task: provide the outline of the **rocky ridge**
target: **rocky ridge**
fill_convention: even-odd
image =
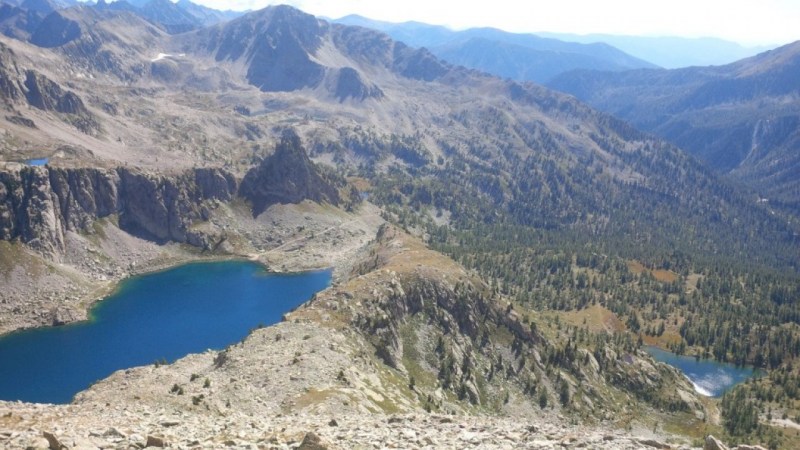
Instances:
[[[35,123],[32,119],[24,117],[21,110],[27,105],[46,112],[60,113],[62,119],[85,134],[95,135],[101,131],[101,127],[95,116],[87,109],[81,97],[69,89],[65,89],[60,85],[35,69],[22,68],[17,65],[17,57],[12,49],[0,42],[0,60],[3,64],[0,70],[0,95],[6,108],[11,114],[6,120],[31,128],[35,128]]]
[[[20,239],[32,248],[57,259],[65,253],[65,232],[88,230],[96,220],[117,214],[121,228],[159,242],[167,241],[184,242],[202,248],[208,248],[211,243],[208,239],[191,230],[192,223],[208,216],[207,208],[212,200],[229,201],[236,192],[236,182],[232,175],[221,170],[199,169],[173,177],[148,173],[140,170],[123,168],[114,170],[94,169],[64,169],[45,167],[23,167],[0,172],[0,237],[6,240]]]
[[[296,134],[288,131],[274,153],[246,175],[240,185],[235,176],[223,169],[199,168],[173,175],[153,173],[138,169],[120,168],[108,170],[83,168],[71,169],[19,166],[0,172],[0,240],[20,239],[30,247],[52,257],[63,255],[65,248],[65,231],[87,231],[95,221],[113,215],[118,216],[121,229],[156,242],[174,241],[207,250],[221,242],[222,236],[200,231],[192,226],[197,222],[208,221],[210,210],[219,202],[229,202],[239,195],[252,203],[254,216],[258,216],[269,206],[279,203],[298,203],[304,199],[336,205],[341,200],[337,188],[321,175],[305,153]]]

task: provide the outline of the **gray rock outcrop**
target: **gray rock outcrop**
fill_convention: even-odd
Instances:
[[[0,170],[0,240],[19,239],[30,247],[57,260],[65,252],[65,232],[70,231],[92,232],[92,224],[98,219],[114,215],[118,217],[120,228],[131,234],[159,243],[172,242],[185,243],[205,249],[214,244],[216,238],[194,229],[193,224],[207,220],[212,201],[228,202],[238,195],[252,202],[255,217],[271,205],[278,203],[296,203],[307,199],[317,202],[340,203],[340,197],[335,181],[323,176],[302,148],[299,137],[292,131],[286,131],[274,154],[246,174],[240,188],[233,174],[218,168],[197,168],[173,175],[158,174],[134,168],[101,169],[89,168],[26,167]]]
[[[174,176],[151,174],[139,170],[122,168],[113,170],[97,169],[67,169],[44,167],[25,167],[20,170],[0,171],[0,239],[7,240],[19,239],[41,253],[56,258],[65,251],[65,231],[89,231],[94,220],[117,214],[122,229],[158,242],[175,241],[204,247],[204,238],[188,228],[195,222],[205,219],[203,209],[206,200],[228,201],[235,196],[237,184],[234,176],[220,169],[196,169]]]
[[[337,70],[336,83],[334,91],[336,97],[341,101],[351,98],[355,100],[360,101],[370,98],[381,98],[385,95],[380,88],[365,81],[358,71],[350,67],[344,67]]]
[[[240,195],[252,202],[254,216],[258,215],[271,205],[278,203],[295,203],[307,199],[317,202],[327,202],[333,204],[338,204],[340,200],[337,189],[329,181],[325,180],[308,156],[302,146],[298,136],[293,130],[286,130],[273,155],[267,158],[257,167],[250,170],[243,179],[240,190]]]
[[[718,439],[711,435],[706,436],[703,449],[706,450],[729,450],[729,448]]]
[[[79,23],[66,17],[61,12],[55,12],[48,15],[44,20],[39,28],[35,31],[31,37],[31,43],[40,47],[49,48],[62,46],[80,37],[82,31]]]
[[[22,96],[22,90],[18,79],[17,78],[18,68],[16,64],[15,55],[13,51],[4,44],[0,43],[0,97],[6,102],[13,102],[19,100]]]

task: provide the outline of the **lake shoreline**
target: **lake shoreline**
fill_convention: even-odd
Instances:
[[[211,349],[217,351],[240,342],[254,329],[279,323],[285,315],[304,304],[318,292],[330,286],[332,270],[324,270],[282,273],[269,272],[261,262],[238,258],[204,258],[169,268],[129,277],[118,284],[115,292],[94,305],[87,315],[88,320],[66,324],[62,327],[41,327],[12,333],[0,339],[0,357],[5,363],[0,369],[0,394],[4,400],[65,404],[70,402],[74,395],[114,372],[162,361],[166,364],[186,356]],[[47,369],[54,365],[60,368],[57,378]]]
[[[266,272],[277,274],[297,274],[319,270],[328,270],[332,267],[324,266],[294,267],[290,270],[284,270],[272,266],[257,255],[247,254],[213,255],[207,256],[185,254],[171,254],[168,261],[150,260],[125,273],[108,279],[79,301],[73,309],[80,314],[65,317],[69,319],[58,323],[42,323],[30,326],[22,325],[0,333],[0,339],[18,332],[27,331],[43,328],[50,328],[91,321],[90,312],[97,304],[114,295],[125,281],[136,277],[155,274],[179,267],[183,265],[195,263],[210,263],[230,261],[246,261],[259,264]]]
[[[187,244],[173,242],[159,243],[131,234],[120,228],[118,216],[97,220],[89,230],[65,232],[64,254],[49,254],[38,252],[22,242],[0,241],[0,336],[20,330],[72,323],[87,319],[87,313],[96,303],[114,292],[120,282],[129,277],[157,271],[194,261],[216,261],[234,259],[257,261],[272,273],[284,273],[333,268],[334,284],[349,278],[353,265],[376,234],[383,221],[376,206],[366,204],[351,213],[336,210],[330,206],[306,201],[297,204],[275,204],[255,219],[246,204],[219,204],[207,222],[197,226],[228,230],[225,244],[216,251],[205,251]]]

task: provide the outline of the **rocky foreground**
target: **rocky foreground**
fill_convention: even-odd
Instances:
[[[50,407],[39,405],[16,406],[11,413],[7,405],[1,405],[3,416],[0,422],[7,431],[0,432],[0,444],[6,448],[87,448],[132,449],[165,447],[206,449],[227,448],[320,450],[325,449],[378,449],[387,448],[410,449],[557,449],[568,448],[624,449],[695,448],[688,444],[668,441],[663,436],[637,435],[606,428],[569,425],[561,419],[520,420],[508,417],[460,416],[433,414],[334,414],[324,415],[290,414],[265,417],[233,412],[227,415],[214,417],[160,409],[132,412],[118,406],[108,408],[101,417],[85,417],[73,407]],[[43,426],[42,419],[52,420],[51,426]],[[145,416],[141,419],[130,419],[133,414]]]

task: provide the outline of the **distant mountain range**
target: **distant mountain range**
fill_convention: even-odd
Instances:
[[[550,87],[572,94],[595,107],[629,121],[641,129],[658,134],[705,161],[717,172],[727,174],[748,184],[772,202],[780,202],[800,212],[800,92],[800,42],[796,42],[725,66],[666,70],[639,70],[620,73],[589,71],[576,71],[562,75],[549,83]]]
[[[0,8],[0,33],[13,38],[27,40],[51,12],[75,6],[82,5],[100,10],[123,11],[134,12],[152,23],[157,25],[169,33],[180,33],[219,23],[239,16],[244,13],[232,11],[220,11],[193,3],[188,0],[181,0],[175,3],[169,0],[118,0],[111,2],[104,0],[98,0],[96,4],[90,5],[73,0],[26,0],[22,1],[4,0]]]
[[[543,80],[555,76],[550,86],[568,92],[647,131],[654,132],[707,161],[718,173],[730,174],[747,183],[768,199],[795,207],[798,203],[797,121],[800,114],[792,96],[796,96],[798,75],[795,45],[723,67],[693,68],[672,71],[657,69],[606,44],[581,44],[485,28],[456,32],[440,27],[411,22],[396,25],[352,15],[338,21],[386,31],[390,36],[358,30],[362,28],[329,24],[302,13],[281,12],[286,18],[264,22],[263,15],[250,14],[231,21],[238,13],[217,11],[182,0],[176,4],[166,0],[100,2],[93,6],[70,6],[66,1],[26,0],[17,6],[7,3],[0,10],[0,29],[8,36],[45,48],[56,48],[74,62],[115,74],[119,79],[136,80],[146,74],[166,84],[193,83],[197,89],[216,89],[232,80],[219,66],[200,72],[187,60],[172,55],[187,53],[235,63],[245,81],[265,92],[293,92],[304,88],[339,101],[385,100],[388,94],[384,77],[375,75],[375,64],[397,76],[428,82],[441,79],[471,80],[475,76],[457,70],[436,57],[509,78]],[[318,36],[334,32],[339,50],[366,55],[357,57],[358,64],[335,62]],[[102,128],[86,111],[82,115],[84,132]],[[171,40],[154,33],[153,26],[177,37]],[[391,35],[408,44],[392,43],[392,54],[387,53]],[[416,46],[430,46],[431,52],[413,50]],[[600,68],[604,70],[574,70],[578,67]],[[251,36],[262,29],[263,39]],[[157,47],[164,50],[143,56]]]
[[[371,29],[328,23],[290,7],[273,7],[189,32],[170,35],[165,14],[158,20],[138,10],[113,10],[100,7],[77,6],[49,13],[27,42],[8,40],[4,75],[0,81],[8,104],[7,127],[25,135],[29,146],[40,150],[54,141],[71,146],[70,155],[150,164],[158,154],[158,166],[183,166],[199,160],[207,164],[244,165],[259,156],[257,143],[283,125],[297,126],[317,157],[343,169],[362,170],[377,183],[389,183],[383,172],[393,167],[395,188],[420,208],[443,208],[459,224],[501,221],[520,227],[606,238],[612,241],[697,252],[760,255],[771,258],[780,250],[762,251],[790,234],[748,198],[731,189],[682,152],[576,100],[534,84],[502,79],[444,62],[427,50],[411,47]],[[752,226],[771,222],[773,240],[759,243],[731,240],[731,236],[747,236]],[[712,216],[729,217],[709,228]]]
[[[492,28],[475,28],[462,31],[453,31],[447,28],[416,22],[392,23],[373,20],[355,15],[350,15],[333,21],[346,25],[366,27],[384,32],[394,39],[415,47],[425,47],[435,55],[451,63],[461,65],[519,81],[533,81],[542,83],[559,74],[573,69],[620,70],[657,67],[646,61],[629,55],[605,43],[593,43],[585,44],[541,37],[531,34],[515,34]]]
[[[377,21],[358,16],[346,16],[336,22],[380,30],[412,46],[426,47],[435,55],[450,62],[512,79],[537,81],[571,94],[599,109],[613,114],[646,131],[654,132],[705,161],[719,174],[728,174],[750,186],[765,198],[796,213],[800,212],[800,131],[800,103],[796,102],[800,77],[795,44],[753,57],[763,47],[749,48],[719,39],[660,38],[602,35],[546,34],[542,37],[530,34],[517,34],[486,28],[457,31],[416,22],[392,23]],[[698,66],[671,70],[655,68],[645,60],[667,67]],[[618,47],[642,59],[632,57],[610,45]],[[719,63],[730,63],[720,67],[708,67]]]
[[[511,33],[491,28],[474,28],[456,32],[445,27],[416,22],[394,23],[374,20],[356,15],[350,15],[333,21],[344,24],[367,27],[385,32],[395,39],[417,47],[426,47],[434,54],[450,62],[521,81],[545,82],[556,75],[574,69],[585,69],[615,71],[640,68],[671,68],[727,64],[773,48],[769,46],[745,47],[734,42],[713,38],[654,37],[596,34],[584,35],[546,32],[531,34]]]
[[[724,65],[769,50],[776,46],[761,46],[745,47],[737,43],[716,38],[653,37],[600,34],[591,34],[585,35],[558,33],[537,33],[541,36],[574,42],[587,43],[604,42],[638,58],[651,62],[663,68],[677,68],[695,66]]]

